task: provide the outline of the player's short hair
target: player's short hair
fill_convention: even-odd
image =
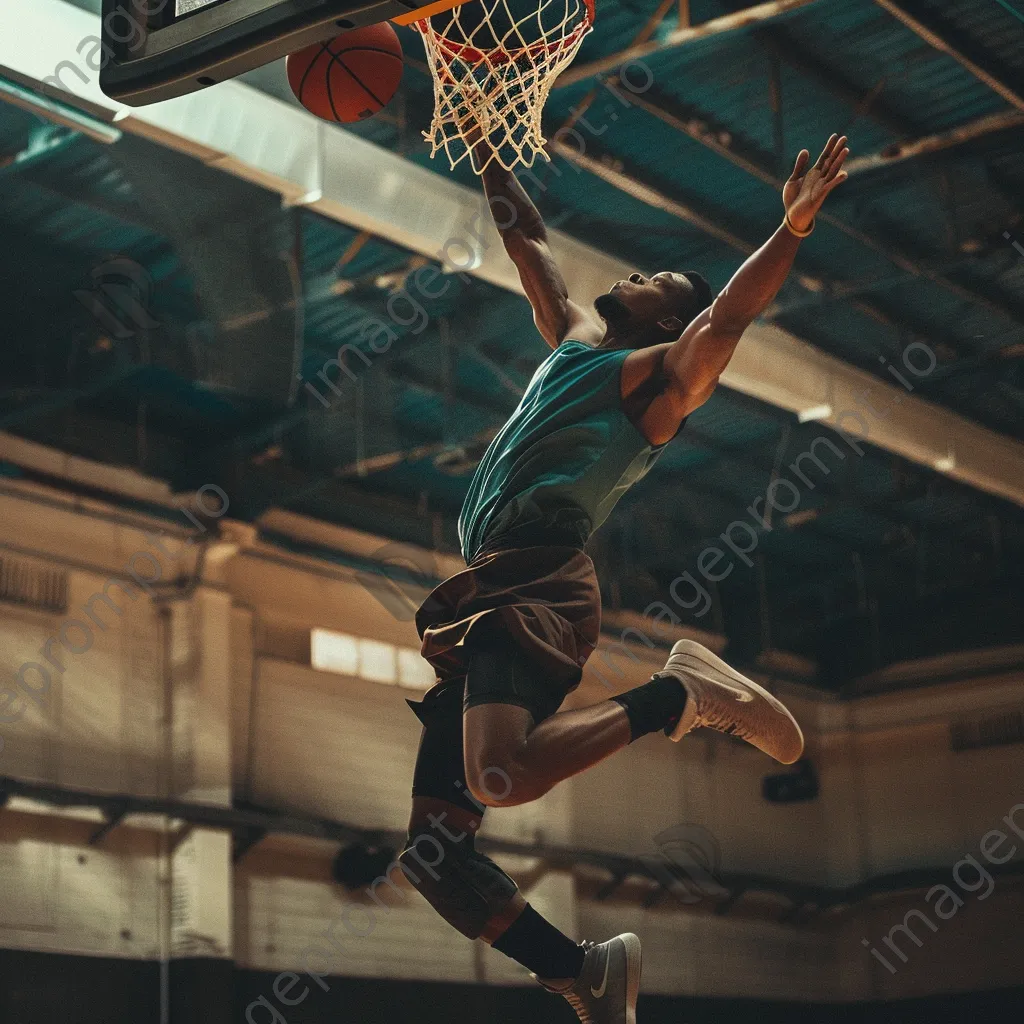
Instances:
[[[685,325],[689,325],[698,316],[713,303],[713,294],[709,283],[700,273],[693,271],[687,271],[680,274],[690,283],[692,290],[686,301],[679,317]]]

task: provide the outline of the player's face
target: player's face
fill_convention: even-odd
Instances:
[[[598,312],[614,325],[616,321],[637,327],[653,327],[660,321],[668,317],[677,316],[680,309],[684,307],[692,287],[684,276],[669,272],[662,272],[649,277],[637,273],[633,274],[626,280],[617,282],[598,302]],[[605,315],[602,305],[612,313],[611,317]]]

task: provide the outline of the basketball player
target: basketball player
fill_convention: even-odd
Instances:
[[[692,412],[708,400],[744,331],[770,304],[788,276],[801,239],[808,236],[825,197],[845,179],[846,139],[833,135],[813,166],[803,150],[783,191],[784,221],[767,242],[746,261],[715,300],[699,273],[632,274],[595,300],[593,314],[571,301],[549,248],[542,218],[513,175],[493,161],[482,178],[491,210],[534,311],[536,327],[554,351],[538,368],[519,406],[486,451],[470,486],[458,525],[467,568],[433,590],[416,615],[424,653],[439,680],[414,709],[424,726],[414,776],[409,838],[399,862],[410,881],[448,922],[471,939],[480,938],[529,969],[543,986],[566,997],[583,1023],[634,1024],[641,963],[639,938],[629,932],[599,944],[578,944],[541,917],[523,898],[512,879],[473,846],[486,807],[509,807],[536,800],[561,781],[588,768],[648,733],[663,732],[675,741],[701,726],[739,737],[784,764],[794,763],[804,751],[801,729],[782,703],[692,640],[677,642],[663,670],[642,686],[584,709],[558,712],[599,640],[601,593],[585,543],[626,490],[643,477]]]

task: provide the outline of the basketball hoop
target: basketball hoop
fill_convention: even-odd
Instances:
[[[430,129],[423,135],[431,145],[431,157],[443,149],[453,169],[468,156],[474,173],[481,175],[493,159],[510,171],[517,165],[531,166],[539,153],[546,158],[541,122],[543,109],[555,79],[573,60],[594,21],[594,0],[539,0],[494,0],[473,0],[414,23],[422,36],[434,84],[435,110]],[[491,150],[483,161],[466,140],[474,130],[482,130]]]

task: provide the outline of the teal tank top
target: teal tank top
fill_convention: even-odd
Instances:
[[[500,537],[535,523],[576,524],[581,544],[604,522],[621,496],[648,472],[666,445],[651,446],[621,408],[620,386],[621,367],[630,350],[600,350],[576,341],[564,341],[537,369],[517,409],[488,447],[474,475],[458,521],[462,553],[468,563]]]

